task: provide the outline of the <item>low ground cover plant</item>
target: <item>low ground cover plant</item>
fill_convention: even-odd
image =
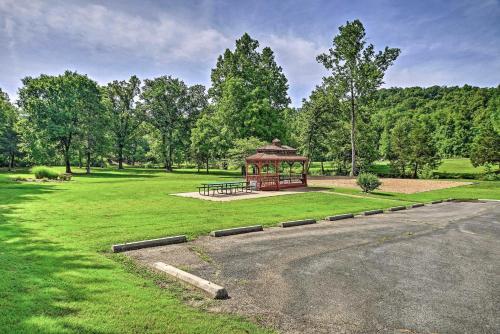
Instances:
[[[55,180],[59,178],[60,174],[55,170],[45,166],[35,166],[37,167],[33,167],[31,171],[34,175],[36,179],[46,179]]]
[[[379,179],[375,174],[369,173],[360,173],[357,179],[357,184],[362,188],[363,192],[367,193],[371,192],[376,189],[381,185],[381,183]]]

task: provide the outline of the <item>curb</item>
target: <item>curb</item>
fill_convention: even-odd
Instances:
[[[210,232],[210,236],[217,237],[227,236],[246,233],[254,232],[263,231],[263,229],[262,225],[257,225],[253,226],[241,227],[227,229],[219,230],[217,230]]]
[[[178,236],[167,237],[163,238],[146,240],[121,244],[117,244],[112,246],[112,250],[114,253],[145,248],[154,247],[172,244],[182,243],[187,241],[186,235],[180,235]]]
[[[341,220],[343,219],[354,218],[354,214],[350,213],[346,214],[343,214],[337,215],[326,217],[326,220],[333,221]]]
[[[432,201],[431,204],[438,204],[443,202],[443,200],[434,200],[436,201]]]
[[[416,203],[418,204],[414,204],[409,207],[411,208],[416,208],[426,206],[422,203]]]
[[[383,210],[379,209],[381,210],[375,210],[365,211],[364,214],[365,216],[378,214],[383,213]]]
[[[390,208],[389,207],[389,211],[394,211],[392,212],[396,211],[405,210],[407,209],[406,206],[399,206]]]
[[[279,223],[278,226],[283,228],[299,226],[304,225],[313,224],[317,223],[315,219],[306,219],[304,220],[291,221],[283,222]]]
[[[206,292],[215,299],[223,299],[228,298],[228,294],[225,288],[206,280],[194,275],[162,262],[157,262],[153,264],[155,268],[172,276],[177,279],[196,287]]]

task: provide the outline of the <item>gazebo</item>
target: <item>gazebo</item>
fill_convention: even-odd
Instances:
[[[281,145],[280,140],[274,139],[271,144],[265,146],[257,149],[256,153],[246,158],[246,182],[257,190],[278,190],[286,188],[307,186],[307,178],[306,174],[307,168],[308,158],[303,156],[297,155],[296,149],[285,145]],[[293,166],[297,163],[301,165],[301,173],[293,173]]]

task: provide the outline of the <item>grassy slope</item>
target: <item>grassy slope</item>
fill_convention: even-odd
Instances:
[[[160,171],[128,170],[121,172],[105,170],[90,176],[77,176],[71,183],[23,184],[11,182],[6,174],[0,174],[0,311],[0,332],[17,333],[23,332],[56,333],[135,333],[139,332],[158,333],[254,333],[266,332],[240,317],[203,312],[203,307],[188,307],[182,299],[197,299],[198,294],[188,293],[160,276],[153,276],[135,268],[122,256],[110,255],[108,250],[112,243],[185,233],[194,238],[213,229],[259,223],[268,226],[283,220],[311,217],[319,218],[332,214],[387,207],[408,202],[455,196],[446,191],[432,192],[417,196],[403,196],[391,194],[376,194],[366,199],[319,193],[312,193],[221,203],[169,196],[174,192],[191,191],[202,181],[218,179],[233,179],[237,176],[229,173],[212,176],[183,173],[165,174]],[[482,183],[461,191],[469,197],[476,191],[483,197],[500,198],[495,183]]]
[[[449,175],[469,175],[473,176],[485,173],[485,169],[483,166],[477,167],[472,166],[470,159],[466,158],[455,158],[453,159],[443,159],[441,165],[434,171],[444,176]],[[391,173],[391,169],[388,161],[378,161],[373,164],[372,171],[375,173],[384,174],[386,175]],[[320,169],[320,162],[312,162],[310,169],[315,172],[319,173]],[[325,170],[331,171],[333,168],[331,162],[325,162],[324,165]],[[498,166],[493,166],[493,170],[498,170]]]

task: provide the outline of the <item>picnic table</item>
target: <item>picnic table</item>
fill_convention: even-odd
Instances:
[[[224,182],[221,181],[217,182],[211,182],[203,183],[198,187],[199,195],[209,196],[211,191],[214,197],[216,193],[219,194],[227,194],[225,195],[241,192],[252,192],[252,188],[248,186],[247,181],[226,181]]]

